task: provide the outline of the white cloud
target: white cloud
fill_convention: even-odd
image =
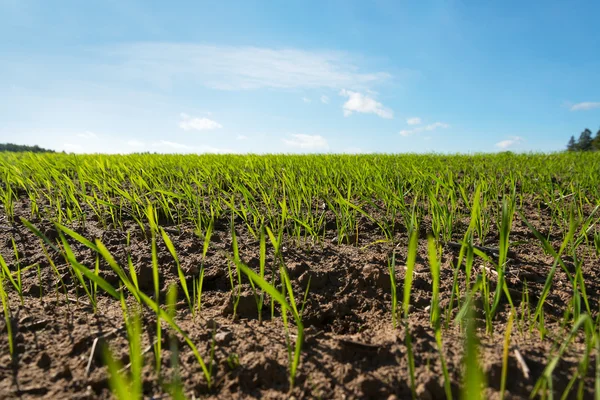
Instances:
[[[382,104],[370,97],[361,93],[343,89],[339,92],[341,96],[348,97],[348,100],[343,104],[344,116],[350,116],[353,112],[364,113],[373,113],[383,118],[389,119],[393,118],[393,112],[389,108],[385,108]]]
[[[238,135],[237,138],[239,140],[246,140],[249,138],[245,135]]]
[[[154,42],[156,43],[137,43],[107,47],[99,50],[106,52],[115,60],[113,64],[105,67],[120,79],[135,80],[146,80],[160,87],[169,88],[177,84],[187,85],[196,84],[223,90],[245,90],[263,88],[330,88],[337,89],[346,88],[363,89],[390,79],[391,75],[385,72],[362,72],[354,62],[361,59],[343,52],[335,51],[308,51],[290,48],[284,49],[277,49],[242,46],[219,46]],[[409,75],[411,71],[400,71],[400,74]]]
[[[144,147],[145,145],[145,143],[137,140],[129,140],[125,143],[129,146],[134,147]]]
[[[69,152],[76,152],[74,153],[82,152],[84,147],[78,144],[68,143],[64,143],[62,147],[63,147],[64,151]]]
[[[98,135],[93,132],[89,131],[85,131],[87,132],[80,133],[76,135],[81,138],[90,139],[97,138]]]
[[[593,109],[600,108],[600,102],[583,102],[572,105],[570,109],[572,111],[580,111],[585,110],[585,111]]]
[[[169,153],[173,152],[178,153],[235,153],[236,151],[231,149],[225,148],[219,148],[207,145],[193,146],[175,142],[164,140],[160,140],[152,143],[151,146],[159,152],[164,153]]]
[[[193,147],[187,145],[169,141],[163,140],[161,140],[156,142],[152,143],[152,146],[155,147],[163,148],[165,147],[178,150],[191,150],[192,148]]]
[[[202,145],[204,146],[199,146],[195,148],[195,152],[200,153],[209,153],[228,154],[237,153],[235,150],[227,148],[215,148],[217,147]]]
[[[524,141],[525,140],[521,137],[517,136],[513,136],[508,139],[501,141],[495,144],[495,146],[501,149],[506,149],[511,147]]]
[[[343,150],[342,153],[349,154],[363,154],[367,152],[361,148],[357,147],[348,147]]]
[[[192,117],[182,112],[180,115],[182,119],[179,124],[180,128],[186,131],[193,130],[198,130],[198,131],[219,129],[223,127],[221,124],[213,120],[206,118],[202,118]]]
[[[288,138],[282,140],[286,145],[302,149],[311,150],[325,150],[329,148],[328,144],[325,138],[319,135],[294,134],[290,134]]]
[[[324,104],[328,104],[330,100],[328,96],[324,95],[323,95],[320,97],[320,101]]]
[[[307,98],[308,97],[303,97],[302,99],[304,103],[311,103],[311,99]]]
[[[435,122],[435,123],[420,127],[408,130],[402,130],[398,133],[402,136],[406,136],[405,137],[420,133],[426,131],[433,131],[439,128],[444,129],[451,127],[448,124],[440,122]]]
[[[422,123],[422,122],[421,118],[417,117],[411,117],[406,120],[406,123],[409,125],[418,125]]]

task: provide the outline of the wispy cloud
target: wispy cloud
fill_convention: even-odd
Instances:
[[[121,78],[146,80],[162,87],[170,87],[176,83],[188,84],[193,83],[223,90],[243,90],[263,88],[335,88],[366,88],[390,79],[391,75],[385,72],[362,72],[354,62],[359,59],[347,53],[336,51],[307,51],[293,48],[281,49],[240,46],[218,46],[171,43],[135,43],[104,48],[117,62],[106,68],[114,68]]]
[[[323,95],[320,97],[320,101],[324,104],[328,104],[330,100],[328,96],[324,95]]]
[[[342,153],[349,154],[362,154],[367,152],[361,148],[357,147],[349,147],[342,150]]]
[[[572,105],[570,109],[572,111],[585,111],[593,109],[600,108],[600,102],[583,102]]]
[[[178,150],[191,150],[194,148],[192,147],[187,145],[169,141],[164,140],[160,140],[152,143],[152,147],[159,148],[166,148]]]
[[[223,128],[221,124],[213,120],[204,117],[202,118],[192,117],[182,112],[180,115],[182,119],[179,124],[180,128],[186,131],[195,130],[201,131],[206,130],[211,130]]]
[[[441,129],[445,129],[450,127],[450,125],[445,123],[440,122],[436,122],[425,126],[419,127],[413,129],[405,130],[401,130],[399,133],[400,135],[405,137],[420,133],[426,131],[433,131],[439,128]]]
[[[326,139],[319,135],[295,134],[290,134],[288,138],[281,139],[286,145],[297,148],[307,150],[325,150],[329,148],[329,146]]]
[[[199,146],[195,148],[195,152],[198,153],[208,153],[225,154],[229,154],[238,153],[238,152],[232,149],[228,148],[219,148],[211,146],[207,146],[205,145],[203,146]]]
[[[422,121],[421,118],[417,117],[411,117],[406,120],[406,123],[409,125],[417,125],[421,124]]]
[[[160,140],[152,143],[151,147],[157,151],[163,153],[170,153],[174,152],[183,153],[235,153],[235,151],[231,149],[225,148],[219,148],[206,145],[194,146],[189,145],[165,140]]]
[[[513,136],[508,139],[499,142],[495,144],[495,146],[501,149],[506,149],[518,144],[525,140],[524,139],[524,138],[517,136]]]
[[[344,116],[350,116],[353,112],[364,113],[372,113],[378,115],[379,117],[389,119],[393,118],[393,111],[385,107],[379,102],[368,96],[358,92],[342,89],[339,94],[349,99],[344,103],[343,108]]]
[[[145,143],[141,141],[132,139],[133,140],[129,140],[125,143],[129,146],[134,147],[144,147],[145,145]]]
[[[91,139],[96,138],[99,136],[93,132],[89,131],[87,131],[82,133],[77,134],[77,137],[88,139]]]
[[[311,103],[311,99],[307,98],[308,97],[303,97],[302,99],[304,103]]]
[[[83,146],[78,144],[68,143],[64,143],[62,147],[63,147],[64,151],[78,153],[83,151]]]
[[[237,138],[237,140],[246,140],[249,138],[245,135],[238,135]]]

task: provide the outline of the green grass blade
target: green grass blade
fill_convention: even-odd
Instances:
[[[406,269],[404,281],[403,296],[403,308],[404,318],[406,319],[408,316],[412,286],[414,268],[416,260],[417,249],[418,239],[418,231],[414,230],[410,238],[407,258],[406,265]]]

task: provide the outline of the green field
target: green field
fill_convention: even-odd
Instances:
[[[591,398],[600,394],[600,272],[600,155],[591,153],[464,155],[117,155],[11,154],[0,154],[0,294],[4,311],[0,331],[0,392],[16,398],[71,397],[85,392],[91,398],[136,398],[165,395],[177,398],[451,398]]]

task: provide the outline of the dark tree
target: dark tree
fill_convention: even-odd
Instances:
[[[600,151],[600,129],[599,129],[595,137],[592,141],[592,147],[594,151]]]
[[[567,145],[567,151],[576,151],[578,150],[576,141],[575,140],[573,135],[572,135]]]
[[[585,129],[580,135],[580,136],[578,140],[578,150],[583,151],[592,151],[592,133],[589,129]]]
[[[37,145],[32,146],[12,144],[13,143],[7,143],[3,144],[0,144],[0,152],[32,152],[36,153],[51,152],[55,151],[41,148]]]

